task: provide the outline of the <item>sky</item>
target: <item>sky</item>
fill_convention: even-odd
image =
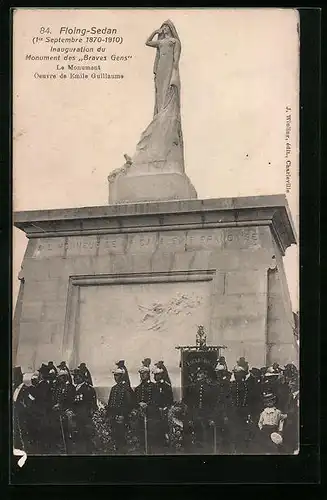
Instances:
[[[291,9],[93,9],[17,9],[14,15],[13,108],[14,139],[13,143],[14,211],[108,205],[108,173],[124,164],[124,153],[132,156],[141,133],[152,119],[154,101],[153,66],[155,50],[144,45],[146,38],[168,18],[174,22],[182,44],[180,64],[182,121],[185,155],[185,170],[201,199],[264,195],[286,193],[286,141],[290,144],[290,192],[286,195],[298,235],[299,219],[298,205],[299,65],[298,13]],[[61,27],[90,29],[90,27],[117,29],[117,35],[123,39],[122,43],[89,43],[84,46],[104,48],[107,61],[101,62],[101,72],[124,74],[124,79],[64,79],[35,78],[34,74],[58,74],[57,61],[42,61],[26,59],[26,55],[39,56],[50,55],[50,47],[78,46],[44,41],[47,36],[58,39]],[[298,247],[294,245],[287,250],[284,260],[293,308],[298,311]],[[14,228],[13,257],[13,298],[16,303],[19,284],[17,277],[27,243],[24,233]],[[286,140],[286,116],[290,116],[290,137]],[[111,56],[130,56],[127,61],[112,61]],[[43,41],[35,42],[36,36],[42,37]],[[42,28],[52,32],[40,34]],[[91,65],[100,62],[82,62]]]

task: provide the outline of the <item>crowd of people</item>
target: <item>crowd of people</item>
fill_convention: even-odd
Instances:
[[[58,367],[52,362],[45,364],[27,380],[19,367],[14,368],[13,387],[14,421],[14,446],[32,454],[209,454],[294,454],[298,452],[299,442],[299,372],[293,363],[282,367],[276,363],[271,367],[251,368],[244,358],[240,358],[232,371],[228,370],[224,356],[220,357],[212,374],[204,366],[198,366],[187,386],[183,388],[183,398],[179,401],[174,401],[172,385],[167,369],[162,360],[152,366],[149,358],[144,359],[139,370],[140,384],[132,389],[127,368],[123,360],[118,361],[113,370],[115,384],[111,387],[107,405],[98,401],[90,372],[84,362],[77,368],[71,371],[63,361]]]

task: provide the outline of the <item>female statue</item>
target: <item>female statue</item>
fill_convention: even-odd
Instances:
[[[167,19],[159,30],[155,30],[146,41],[147,46],[156,48],[156,55],[154,64],[155,102],[153,120],[143,133],[136,149],[136,153],[133,158],[133,165],[138,167],[138,172],[157,172],[159,171],[184,173],[183,144],[181,125],[179,62],[181,50],[181,44],[176,30],[172,22]]]

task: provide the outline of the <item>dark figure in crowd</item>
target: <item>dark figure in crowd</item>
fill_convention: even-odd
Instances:
[[[82,372],[77,368],[73,373],[75,388],[75,392],[73,404],[73,408],[75,427],[75,431],[73,437],[75,453],[80,454],[91,454],[93,450],[93,438],[94,428],[92,418],[93,413],[97,408],[96,394],[94,388],[87,383],[84,378]]]
[[[219,365],[223,366],[226,372],[228,371],[228,368],[225,357],[224,356],[220,356],[218,359],[217,366]]]
[[[171,381],[169,376],[168,371],[162,360],[161,360],[156,363],[155,362],[155,367],[162,371],[162,376],[161,378],[171,386]]]
[[[14,441],[14,447],[30,453],[30,448],[29,443],[30,439],[29,418],[29,409],[34,399],[33,396],[29,398],[29,389],[20,367],[15,367],[13,374],[13,419],[14,433],[13,437]]]
[[[216,388],[215,393],[216,397],[213,424],[215,427],[215,435],[214,437],[216,445],[216,453],[227,453],[229,450],[228,418],[228,412],[230,392],[230,375],[226,368],[227,364],[221,364],[219,360],[215,369],[216,375],[216,380],[215,384]]]
[[[124,372],[123,376],[123,380],[127,383],[130,388],[131,386],[129,375],[127,368],[125,364],[125,360],[119,360],[119,361],[115,363],[117,367],[118,368],[123,370]]]
[[[276,403],[279,409],[283,412],[287,411],[287,406],[289,398],[290,391],[288,385],[285,380],[284,376],[278,371],[276,371],[273,367],[269,367],[264,377],[262,387],[262,393],[273,393],[276,398]]]
[[[55,386],[53,392],[53,409],[54,413],[53,418],[53,433],[57,435],[57,442],[64,453],[71,453],[72,449],[73,418],[73,412],[72,410],[74,402],[75,392],[75,387],[69,381],[66,370],[59,370]]]
[[[192,451],[192,428],[188,419],[188,414],[187,407],[184,402],[178,401],[171,406],[168,411],[168,439],[170,452],[174,454],[183,453],[187,453]]]
[[[233,454],[241,453],[246,453],[249,448],[249,443],[251,435],[251,420],[249,404],[249,389],[247,380],[245,380],[247,374],[243,367],[239,365],[236,365],[233,370],[233,376],[231,380],[230,393],[230,403],[228,419],[228,426],[230,435]]]
[[[15,366],[13,370],[13,374],[12,383],[13,390],[14,392],[16,388],[23,383],[23,375],[20,365],[19,367]]]
[[[63,361],[58,365],[58,369],[63,370],[65,370],[67,373],[69,382],[72,383],[73,383],[72,377],[69,369],[65,361]]]
[[[111,388],[107,408],[107,416],[111,430],[116,452],[122,454],[127,452],[127,436],[129,424],[129,415],[135,405],[134,398],[134,393],[125,378],[126,372],[121,368],[117,367],[113,372],[116,384]]]
[[[55,374],[56,377],[58,373],[58,371],[56,367],[53,362],[54,361],[49,361],[48,363],[49,373],[52,374],[50,375]]]
[[[261,373],[260,369],[254,367],[249,371],[249,376],[246,380],[248,385],[249,393],[249,404],[250,412],[253,422],[257,423],[261,412],[263,407],[262,394],[262,380]],[[257,432],[257,426],[256,425],[253,429],[255,435]],[[252,437],[255,439],[255,436]]]
[[[185,402],[189,410],[190,419],[193,424],[195,439],[195,444],[196,448],[201,449],[205,452],[212,453],[214,444],[213,442],[214,434],[212,426],[212,422],[214,421],[214,412],[216,404],[216,388],[214,384],[208,382],[209,378],[208,373],[203,369],[198,367],[195,380],[186,390]]]
[[[93,383],[91,374],[85,363],[80,363],[80,364],[78,367],[78,368],[82,373],[82,375],[86,383],[92,386],[93,386]]]
[[[286,364],[284,368],[284,377],[287,384],[293,380],[298,380],[299,375],[298,372],[298,371],[295,365],[291,363],[287,364]]]
[[[287,408],[287,418],[284,425],[284,437],[285,451],[288,453],[296,453],[299,448],[299,383],[298,379],[293,378],[289,383],[290,389],[290,395]]]
[[[262,445],[262,453],[267,454],[277,454],[282,452],[282,446],[283,440],[282,436],[284,421],[286,417],[276,406],[276,396],[272,393],[268,393],[264,395],[264,409],[260,415],[258,423],[258,426],[260,430],[260,438]]]
[[[22,386],[23,382],[23,375],[21,367],[14,367],[12,375],[13,404],[13,431],[14,447],[18,449],[24,449],[24,445],[22,441],[21,431],[20,424],[20,408],[18,400],[18,396]]]
[[[151,359],[149,358],[144,358],[144,360],[142,362],[142,366],[143,366],[150,369],[151,361]]]
[[[164,370],[156,367],[153,371],[155,383],[154,398],[154,404],[158,410],[157,415],[156,447],[158,452],[163,451],[165,446],[168,444],[168,409],[172,406],[173,402],[173,393],[171,385],[167,382],[164,378],[167,372],[164,372]]]
[[[26,425],[28,436],[28,447],[29,453],[38,453],[40,449],[40,430],[38,420],[36,417],[37,413],[37,407],[38,399],[37,388],[39,381],[40,377],[39,372],[35,372],[30,378],[30,380],[26,383],[25,388],[25,409]]]
[[[42,364],[39,370],[39,381],[35,388],[35,416],[38,433],[38,439],[37,439],[41,454],[51,454],[56,452],[56,436],[53,435],[53,415],[52,410],[53,404],[53,397],[54,379],[47,365]]]
[[[249,371],[249,365],[247,361],[246,361],[244,357],[240,357],[238,361],[237,360],[237,365],[242,368],[245,372],[247,375]]]
[[[138,437],[141,448],[145,450],[146,453],[152,453],[155,446],[157,429],[156,428],[156,424],[158,412],[154,399],[155,393],[155,384],[150,379],[150,369],[143,364],[139,371],[141,383],[135,388],[135,398],[136,408],[138,412]]]

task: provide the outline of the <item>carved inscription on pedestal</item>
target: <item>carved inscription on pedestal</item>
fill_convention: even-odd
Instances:
[[[32,258],[39,259],[55,257],[72,258],[79,256],[100,256],[114,254],[125,254],[130,253],[134,254],[146,252],[152,255],[155,251],[168,252],[174,252],[204,250],[211,250],[227,248],[253,248],[260,244],[258,228],[226,228],[206,230],[199,229],[184,231],[140,232],[132,233],[84,236],[72,236],[64,238],[39,238]]]

